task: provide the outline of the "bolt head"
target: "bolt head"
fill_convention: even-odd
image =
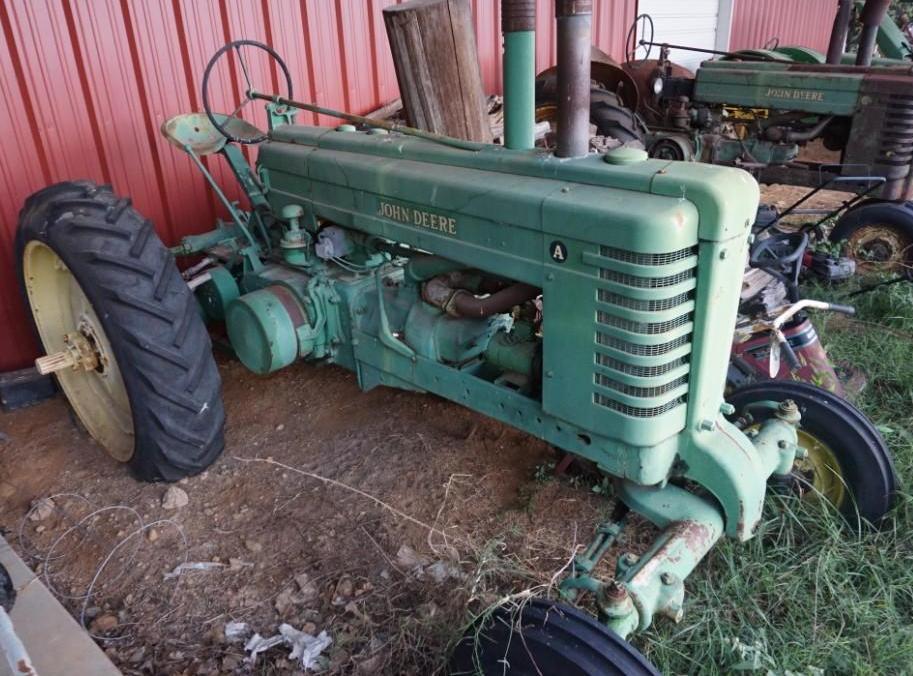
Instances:
[[[660,577],[661,581],[664,585],[671,585],[675,582],[676,578],[673,574],[668,572],[663,572]]]
[[[622,563],[627,566],[633,566],[638,562],[639,558],[638,556],[632,553],[625,553],[622,557]]]

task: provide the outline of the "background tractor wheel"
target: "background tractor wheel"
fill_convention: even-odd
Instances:
[[[623,144],[635,141],[643,142],[644,136],[642,125],[631,109],[625,106],[617,95],[599,87],[592,87],[591,92],[590,123],[596,126],[596,135],[614,138]],[[536,122],[550,122],[551,128],[541,145],[549,149],[554,148],[557,131],[557,106],[550,98],[537,101],[535,116]]]
[[[838,242],[846,241],[847,255],[856,260],[858,268],[863,271],[877,271],[901,273],[913,279],[913,203],[867,202],[849,211],[838,220],[830,235],[831,241]]]
[[[52,371],[85,429],[117,460],[128,463],[138,479],[172,481],[200,472],[213,462],[223,448],[224,415],[219,374],[212,355],[210,340],[193,295],[150,223],[133,209],[129,199],[118,198],[111,190],[85,181],[56,184],[29,196],[20,214],[17,249],[23,287],[46,356],[37,363],[46,372]]]
[[[736,417],[751,413],[754,423],[759,423],[771,415],[780,401],[791,398],[798,406],[802,417],[799,433],[799,444],[809,452],[806,459],[797,461],[794,474],[800,488],[809,497],[824,496],[853,524],[860,518],[877,525],[891,508],[894,502],[897,480],[891,455],[879,433],[865,415],[847,401],[823,389],[807,383],[775,380],[754,383],[734,390],[726,399],[736,408]]]
[[[518,676],[541,676],[547,674],[567,676],[658,676],[659,672],[633,647],[588,614],[571,607],[542,599],[533,599],[516,610],[500,607],[471,626],[455,649],[450,662],[449,673],[453,676],[460,674],[472,674]]]

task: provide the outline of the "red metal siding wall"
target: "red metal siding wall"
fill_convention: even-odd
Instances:
[[[822,52],[826,52],[833,21],[837,8],[837,0],[735,0],[730,45],[732,50],[762,47],[774,38],[778,38],[781,45],[794,45],[810,47]]]
[[[13,247],[18,210],[28,194],[50,183],[82,177],[113,184],[118,193],[130,195],[139,210],[153,220],[166,243],[172,244],[182,235],[209,229],[216,213],[215,201],[188,157],[167,143],[158,130],[161,123],[177,113],[200,110],[200,80],[207,60],[218,47],[233,39],[249,38],[271,43],[290,65],[296,96],[328,106],[363,113],[399,96],[381,11],[396,0],[15,0],[1,0],[0,9],[0,138],[4,139],[0,160],[0,371],[21,367],[34,358],[36,350],[19,293]],[[501,90],[499,3],[494,0],[472,0],[484,83],[490,93]],[[593,41],[618,59],[622,58],[624,33],[634,16],[635,0],[596,0]],[[554,52],[554,0],[540,0],[538,67],[552,65]],[[231,109],[237,98],[237,83],[214,80],[215,105]],[[211,169],[232,198],[238,194],[226,168],[218,161],[209,161]],[[271,68],[263,61],[252,65],[254,82],[273,82]],[[333,119],[302,113],[299,122],[333,124]],[[244,116],[263,125],[260,108]]]

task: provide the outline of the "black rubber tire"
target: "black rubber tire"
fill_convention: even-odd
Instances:
[[[110,188],[85,181],[54,184],[31,195],[20,212],[17,236],[17,257],[23,289],[22,262],[26,243],[36,239],[51,248],[65,263],[86,294],[102,324],[122,374],[132,412],[135,446],[129,465],[136,478],[146,481],[173,481],[201,472],[217,458],[224,446],[224,414],[219,373],[212,354],[210,339],[192,292],[182,278],[171,255],[155,233],[153,224],[132,208],[130,199],[117,197]]]
[[[634,112],[627,108],[615,94],[600,88],[591,88],[590,120],[597,128],[597,133],[602,136],[612,137],[623,143],[627,143],[635,141],[644,142],[644,136]]]
[[[830,234],[830,241],[839,242],[846,240],[859,229],[869,225],[886,225],[896,229],[908,239],[913,240],[913,202],[885,202],[871,200],[851,209],[838,219]],[[906,262],[913,265],[913,251],[909,251]],[[907,268],[906,276],[913,277],[913,269]]]
[[[633,647],[590,615],[569,606],[542,599],[533,599],[516,611],[501,607],[471,626],[454,650],[449,665],[450,675],[467,674],[526,676],[658,676],[659,672]]]
[[[849,495],[837,508],[851,524],[858,524],[858,518],[877,526],[894,505],[898,481],[891,454],[879,432],[865,415],[849,402],[824,389],[807,383],[779,380],[766,380],[744,386],[733,391],[726,398],[736,409],[735,418],[752,403],[768,400],[772,401],[795,400],[802,416],[801,428],[828,446],[835,456]]]

